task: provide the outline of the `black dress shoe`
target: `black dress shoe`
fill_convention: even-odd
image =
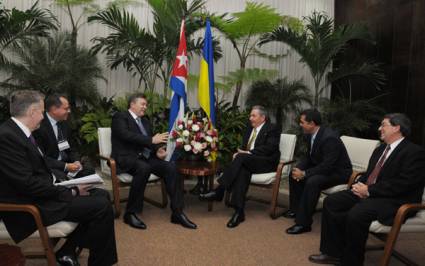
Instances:
[[[283,217],[292,219],[296,217],[296,213],[290,210],[288,210],[282,214]]]
[[[145,223],[134,213],[125,213],[124,216],[124,222],[134,228],[141,229],[146,229],[147,227]]]
[[[77,259],[76,255],[72,254],[62,255],[58,255],[57,253],[56,258],[58,265],[63,266],[80,266],[80,265]]]
[[[179,224],[186,228],[192,229],[196,229],[197,227],[197,225],[188,219],[188,217],[182,212],[176,213],[178,212],[173,212],[171,216],[171,222],[175,224]]]
[[[286,233],[291,234],[300,234],[305,232],[309,232],[311,231],[311,227],[309,226],[296,225],[298,224],[295,225],[291,227],[286,230]]]
[[[218,187],[210,192],[202,194],[199,195],[199,199],[202,201],[222,201],[224,196],[224,192],[225,192],[224,188],[223,188],[219,186],[220,187]]]
[[[340,263],[340,259],[335,257],[330,256],[325,254],[318,254],[314,255],[310,255],[309,257],[309,261],[318,264],[330,264],[339,265]]]
[[[245,217],[244,212],[240,211],[235,211],[235,212],[232,216],[230,220],[228,221],[227,226],[228,228],[232,228],[236,227],[241,223],[244,221],[245,221]]]

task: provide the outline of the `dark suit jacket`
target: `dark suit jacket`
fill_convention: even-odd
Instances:
[[[280,158],[280,152],[279,148],[280,138],[280,132],[278,128],[274,125],[268,122],[266,122],[261,129],[257,136],[255,140],[254,149],[249,151],[254,155],[264,157],[264,159],[271,164],[273,168],[276,167],[279,162]],[[247,145],[253,128],[249,125],[243,137],[242,148],[243,150]]]
[[[297,167],[306,172],[306,179],[310,176],[317,175],[333,176],[341,178],[343,182],[347,182],[352,172],[352,165],[345,147],[343,143],[336,132],[329,128],[321,126],[317,134],[313,144],[312,150],[310,152],[311,135],[306,136],[306,140],[308,144],[308,153],[297,166]]]
[[[409,203],[416,203],[421,202],[424,189],[425,179],[425,150],[421,147],[405,139],[404,139],[389,156],[386,160],[377,178],[376,183],[369,186],[368,190],[371,198],[387,198],[389,204],[380,210],[378,216],[378,220],[382,223],[390,225],[398,209],[402,204]],[[387,144],[384,144],[375,149],[370,159],[366,174],[361,177],[360,181],[365,183],[368,177],[373,170],[384,150]]]
[[[136,122],[129,112],[130,111],[123,111],[115,114],[112,119],[111,131],[112,147],[112,151],[111,155],[116,161],[120,171],[125,172],[132,168],[135,162],[142,154],[143,148],[148,148],[152,150],[151,156],[155,156],[158,146],[152,144],[152,129],[149,120],[145,117],[141,118],[142,123],[147,132],[148,136],[142,135]]]
[[[66,161],[65,159],[57,160],[59,155],[58,142],[54,133],[53,128],[48,118],[45,113],[43,120],[40,125],[40,128],[34,131],[33,134],[36,139],[38,145],[45,155],[46,156],[46,160],[50,169],[55,169],[59,170],[63,172],[65,167],[65,163],[72,163],[81,159],[78,153],[75,149],[75,144],[71,137],[71,131],[68,125],[65,121],[58,122],[58,127],[60,127],[63,134],[64,139],[66,139],[70,145],[70,149],[64,150],[67,156]]]
[[[61,220],[67,215],[69,202],[72,200],[72,195],[71,190],[65,187],[53,185],[51,173],[43,157],[35,146],[31,142],[13,120],[9,119],[0,126],[0,201],[10,203],[35,204],[41,212],[44,225],[51,225]],[[0,218],[3,219],[9,233],[16,242],[21,241],[35,231],[36,227],[32,218],[27,214],[20,213],[2,212]]]

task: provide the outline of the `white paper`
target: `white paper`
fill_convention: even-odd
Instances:
[[[103,184],[104,182],[102,178],[97,174],[93,174],[91,175],[85,176],[80,178],[69,180],[54,184],[57,185],[59,185],[69,187],[71,187],[79,185],[89,185],[98,186]]]

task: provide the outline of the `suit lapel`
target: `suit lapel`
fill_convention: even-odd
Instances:
[[[324,132],[324,128],[322,127],[320,127],[318,132],[317,133],[313,143],[313,145],[311,148],[311,139],[313,135],[310,135],[309,139],[308,137],[309,142],[308,144],[311,150],[310,154],[313,155],[315,152],[322,138]]]
[[[54,143],[58,142],[57,141],[56,134],[55,136],[54,131],[49,119],[45,113],[42,123],[44,123],[47,130],[48,135],[51,140],[54,140],[53,144]]]
[[[391,167],[392,161],[397,157],[401,150],[403,150],[407,143],[405,138],[403,141],[399,143],[395,149],[395,150],[391,152],[390,156],[386,159],[378,176],[378,177],[382,175],[383,171],[384,172]],[[382,155],[383,151],[379,154]],[[384,147],[387,145],[383,145]],[[378,158],[379,159],[381,156],[378,157]]]

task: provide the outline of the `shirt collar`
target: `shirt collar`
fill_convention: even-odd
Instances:
[[[128,110],[132,117],[136,120],[139,118],[136,114],[129,109]]]
[[[57,124],[58,121],[51,117],[48,113],[47,111],[46,114],[46,115],[52,126],[58,125]]]
[[[312,133],[311,139],[314,140],[316,137],[320,129],[320,126],[313,135]]]
[[[24,133],[28,139],[31,135],[31,132],[29,128],[20,121],[14,117],[11,117],[11,118]]]
[[[255,128],[257,133],[258,134],[263,126],[264,126],[265,122],[263,122],[263,123],[259,125],[259,126]]]
[[[403,137],[399,139],[390,144],[390,149],[391,151],[395,150],[395,149],[404,139],[404,137]]]

